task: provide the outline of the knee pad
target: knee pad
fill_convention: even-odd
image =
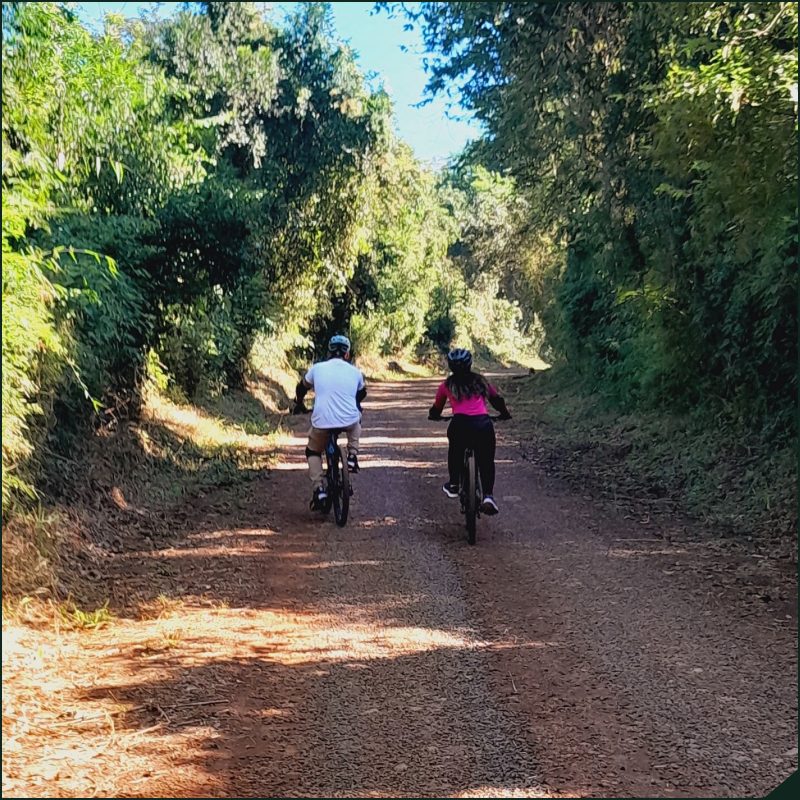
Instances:
[[[314,451],[307,447],[306,446],[305,453],[306,458],[309,458],[314,456],[321,457],[322,453],[320,452]]]

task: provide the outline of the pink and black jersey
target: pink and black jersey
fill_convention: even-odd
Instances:
[[[486,399],[480,395],[474,395],[457,399],[447,387],[446,382],[442,382],[438,388],[434,402],[433,407],[440,414],[448,400],[454,415],[478,416],[489,414]],[[488,383],[488,395],[490,399],[500,397],[497,389],[492,385]]]

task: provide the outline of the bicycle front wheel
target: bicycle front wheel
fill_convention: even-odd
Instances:
[[[474,453],[470,453],[466,459],[465,468],[465,480],[463,488],[466,494],[465,501],[465,511],[467,535],[468,543],[473,546],[476,542],[476,524],[478,504],[477,503],[477,480],[476,459]]]
[[[334,515],[336,523],[339,527],[344,527],[347,521],[349,511],[350,493],[350,481],[345,452],[343,448],[339,447],[337,452],[332,459],[332,473],[336,476],[335,485],[333,492],[333,503]]]

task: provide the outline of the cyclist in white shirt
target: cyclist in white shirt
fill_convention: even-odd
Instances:
[[[306,452],[310,478],[313,489],[311,508],[316,510],[323,508],[327,496],[322,463],[322,454],[326,446],[330,430],[338,430],[347,433],[347,467],[352,473],[359,470],[357,457],[361,427],[361,402],[367,394],[364,377],[360,370],[349,363],[351,346],[348,337],[336,335],[330,339],[328,347],[329,358],[312,366],[297,386],[293,413],[309,413],[302,401],[310,388],[314,390],[315,398]]]

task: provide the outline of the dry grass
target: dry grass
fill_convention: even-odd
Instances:
[[[3,794],[7,796],[114,796],[137,791],[135,783],[152,770],[175,771],[174,758],[187,729],[176,730],[159,752],[152,753],[152,741],[128,719],[131,703],[113,701],[113,692],[105,699],[91,699],[97,682],[130,680],[130,657],[116,662],[115,652],[170,655],[183,650],[193,634],[186,625],[186,599],[163,594],[142,607],[138,620],[119,619],[102,597],[111,595],[107,566],[125,547],[123,540],[170,530],[172,512],[196,493],[249,478],[271,461],[280,420],[258,397],[258,388],[198,404],[180,403],[151,391],[139,422],[101,433],[74,457],[80,468],[71,501],[33,512],[12,514],[3,527],[3,747],[4,751]],[[190,784],[209,786],[208,775],[194,776],[190,767],[180,776]],[[202,617],[225,603],[204,603]]]
[[[248,422],[232,422],[221,415],[214,415],[191,404],[179,404],[159,395],[149,397],[143,418],[145,422],[160,425],[172,432],[181,440],[181,444],[190,443],[197,449],[209,457],[221,452],[234,452],[238,451],[242,454],[260,454],[269,453],[274,447],[274,441],[268,431],[269,427],[265,414],[262,420],[254,419],[248,426]]]
[[[293,397],[296,385],[299,379],[299,372],[293,369],[286,363],[276,365],[272,364],[262,365],[250,378],[248,382],[248,389],[270,414],[278,414],[284,412],[288,409],[288,399]]]
[[[196,404],[182,403],[159,394],[149,395],[141,420],[132,430],[138,448],[146,458],[130,459],[129,467],[119,476],[119,484],[133,504],[168,514],[175,506],[193,495],[249,479],[271,464],[281,431],[281,415],[268,413],[253,391],[236,391],[222,397],[201,401]]]
[[[633,513],[673,517],[688,515],[719,531],[753,542],[774,545],[789,555],[795,552],[790,539],[796,523],[795,488],[795,454],[789,445],[778,447],[739,432],[723,430],[694,419],[657,412],[621,413],[603,405],[598,397],[584,393],[566,375],[556,370],[505,381],[505,392],[528,458],[541,464],[547,472],[616,505],[632,509]]]
[[[181,612],[185,605],[185,600],[181,597],[172,597],[163,593],[150,603],[144,604],[140,609],[140,617],[143,619],[162,619],[170,617]]]
[[[45,596],[55,596],[58,592],[58,568],[61,558],[57,529],[60,521],[55,513],[46,513],[41,509],[27,513],[12,515],[2,527],[2,577],[5,599],[7,587],[13,587],[15,594],[22,596],[34,595]]]
[[[152,706],[115,698],[114,690],[96,692],[99,687],[127,684],[132,678],[131,659],[137,659],[144,668],[161,653],[165,658],[182,647],[189,633],[178,625],[160,620],[148,622],[122,621],[112,632],[33,630],[22,625],[3,624],[4,703],[3,708],[3,795],[22,797],[64,797],[129,796],[137,781],[152,774],[172,775],[188,732],[184,727],[161,736],[159,730],[168,726],[170,710],[158,707],[167,700],[153,698]],[[180,780],[208,784],[208,775],[195,776],[191,767],[181,773]],[[148,735],[158,735],[157,746]],[[97,663],[103,663],[103,671],[97,671]]]
[[[92,604],[92,599],[84,594],[82,588],[92,584],[102,572],[103,551],[92,543],[87,535],[87,513],[64,507],[45,512],[41,510],[11,514],[3,526],[3,619],[37,628],[48,627],[55,629],[89,627],[110,621],[102,610],[103,602]]]
[[[190,727],[171,730],[154,753],[152,736],[142,735],[154,727],[149,706],[133,712],[134,703],[114,700],[115,691],[97,693],[98,687],[129,684],[139,667],[153,671],[152,657],[175,658],[197,638],[186,620],[203,620],[218,609],[227,614],[224,602],[162,594],[135,611],[136,619],[117,617],[103,598],[112,596],[111,567],[130,542],[140,548],[146,537],[173,535],[175,514],[195,495],[251,478],[270,463],[280,425],[279,398],[295,377],[281,369],[254,376],[249,390],[195,403],[176,401],[151,390],[139,421],[102,431],[71,457],[75,473],[64,477],[60,501],[38,511],[13,514],[3,527],[3,747],[4,751],[3,794],[9,796],[118,796],[138,792],[150,771],[171,776],[192,735]],[[177,781],[214,790],[207,776],[182,767]],[[201,602],[202,609],[187,610],[187,602]],[[169,727],[161,716],[155,726]]]
[[[75,476],[75,488],[69,503],[61,500],[58,504],[10,514],[2,529],[3,559],[2,571],[4,613],[28,625],[53,624],[90,627],[101,623],[102,594],[98,595],[105,560],[113,557],[114,543],[126,530],[154,533],[177,505],[197,493],[250,478],[269,465],[280,434],[280,417],[269,413],[251,392],[239,392],[199,405],[177,402],[150,390],[140,420],[111,434],[102,430],[79,456],[82,470]],[[48,603],[62,603],[63,614],[53,613]]]

